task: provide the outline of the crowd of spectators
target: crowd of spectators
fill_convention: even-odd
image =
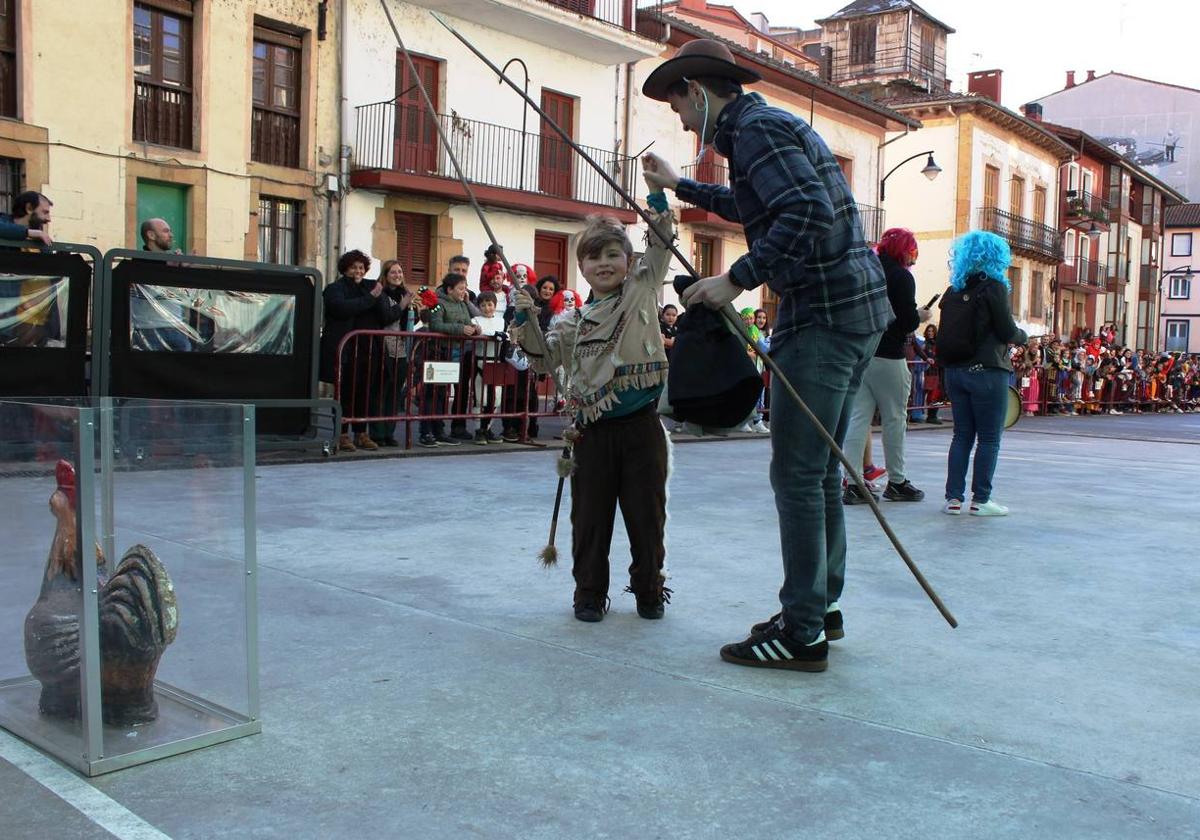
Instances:
[[[360,250],[344,253],[338,263],[339,278],[323,292],[325,320],[321,340],[321,381],[335,384],[345,417],[395,417],[408,413],[427,417],[419,422],[417,444],[426,447],[513,442],[521,439],[521,417],[502,417],[498,433],[492,415],[537,412],[544,378],[531,371],[522,352],[507,336],[515,311],[511,304],[517,289],[528,286],[541,304],[539,316],[545,329],[553,315],[552,303],[561,290],[556,276],[538,277],[529,265],[514,263],[512,276],[504,268],[499,247],[488,247],[480,273],[478,292],[470,288],[470,258],[461,255],[450,258],[446,273],[437,287],[413,289],[406,285],[403,268],[395,259],[384,262],[377,278],[366,277],[372,260]],[[346,424],[337,444],[340,451],[398,446],[395,420]],[[433,385],[425,383],[425,362],[457,362],[458,382]],[[529,417],[525,439],[536,439],[539,433],[536,415]],[[408,334],[376,336],[366,332],[342,341],[360,330]],[[438,415],[459,415],[446,424]],[[477,427],[468,430],[468,414]]]
[[[507,339],[515,291],[527,285],[541,306],[538,316],[544,330],[562,313],[563,292],[557,277],[539,277],[527,264],[514,264],[512,276],[504,268],[497,248],[487,249],[476,291],[470,288],[470,258],[454,256],[439,286],[412,291],[405,283],[403,267],[393,259],[384,263],[378,278],[366,278],[371,258],[359,251],[350,251],[339,260],[339,279],[325,290],[325,326],[322,339],[322,381],[335,381],[337,343],[352,330],[380,330],[411,333],[428,332],[479,340],[438,344],[391,337],[370,343],[368,353],[344,353],[341,380],[367,386],[340,389],[345,416],[398,416],[405,413],[470,415],[476,427],[472,433],[464,416],[450,421],[448,432],[443,420],[421,420],[417,444],[428,447],[521,440],[521,417],[502,417],[498,432],[491,415],[530,412],[525,439],[537,439],[539,404],[548,388],[546,378],[531,371],[521,349]],[[1200,411],[1200,355],[1136,350],[1119,344],[1112,323],[1097,332],[1079,331],[1069,341],[1045,335],[1011,348],[1012,386],[1020,393],[1024,414],[1108,414]],[[946,405],[942,371],[937,362],[937,324],[929,324],[909,338],[904,351],[913,374],[909,414],[911,422],[940,425],[939,411]],[[340,437],[339,449],[398,446],[394,421],[356,424]],[[770,350],[771,328],[766,310],[747,308],[741,314],[753,343],[746,350],[762,371],[755,349]],[[430,361],[459,362],[460,380],[445,387],[423,387],[419,364]],[[754,415],[734,432],[769,433],[769,380],[764,372],[764,390]],[[659,325],[669,361],[677,330],[678,307],[668,304],[660,308]],[[698,434],[727,434],[729,430],[687,428],[677,423],[671,431]],[[419,400],[406,410],[408,396]],[[418,394],[408,395],[405,388],[420,389]]]
[[[1024,414],[1114,414],[1152,412],[1190,412],[1200,409],[1200,378],[1197,374],[1200,355],[1138,350],[1119,344],[1113,324],[1107,324],[1097,333],[1082,331],[1073,340],[1063,341],[1056,337],[1036,338],[1011,350],[1014,371],[1012,385],[1020,391]]]

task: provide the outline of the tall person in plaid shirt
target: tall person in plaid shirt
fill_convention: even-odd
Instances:
[[[864,240],[857,207],[838,164],[820,137],[800,117],[768,105],[761,95],[743,92],[741,84],[759,80],[758,73],[737,65],[728,49],[716,41],[702,39],[689,42],[650,75],[642,90],[647,97],[668,103],[684,125],[729,160],[730,187],[682,179],[662,158],[647,154],[648,181],[676,192],[677,198],[743,224],[749,250],[726,273],[700,280],[683,293],[683,304],[720,308],[764,283],[781,298],[770,353],[824,427],[841,443],[845,438],[857,390],[883,330],[893,318],[882,267]],[[753,627],[748,638],[720,649],[723,660],[749,666],[822,672],[827,666],[828,640],[844,637],[839,600],[843,587],[847,552],[838,461],[776,379],[772,387],[772,457],[770,476],[779,515],[784,572],[780,612]]]

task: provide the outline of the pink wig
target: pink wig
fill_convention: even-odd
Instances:
[[[905,228],[890,228],[882,234],[876,248],[876,252],[881,255],[885,254],[902,265],[906,265],[909,255],[918,250],[917,241],[912,231]]]

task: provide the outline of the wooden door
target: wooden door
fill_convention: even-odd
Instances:
[[[422,173],[436,173],[438,169],[438,137],[433,117],[429,113],[416,82],[403,55],[399,54],[397,58],[395,112],[394,118],[395,134],[394,169]],[[439,62],[434,59],[413,55],[412,59],[419,77],[433,104],[434,110],[438,110]]]
[[[558,279],[560,288],[566,288],[567,252],[568,238],[563,234],[537,231],[535,235],[534,252],[534,269],[539,279],[552,275]]]
[[[574,153],[570,145],[561,139],[543,118],[540,133],[539,178],[539,190],[545,194],[566,198],[572,198]],[[565,95],[543,90],[541,100],[541,107],[548,117],[574,139],[573,126],[574,100]]]

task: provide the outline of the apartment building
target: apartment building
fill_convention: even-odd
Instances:
[[[336,175],[338,138],[336,49],[327,4],[274,0],[218,3],[213,0],[0,0],[0,206],[9,207],[12,196],[24,189],[42,190],[54,201],[52,232],[57,240],[93,244],[100,248],[140,247],[139,221],[152,216],[165,217],[174,229],[177,246],[192,254],[322,266],[328,252],[331,209],[328,175]]]
[[[342,237],[346,247],[366,250],[377,260],[399,258],[412,285],[439,282],[451,257],[462,253],[473,260],[473,281],[488,241],[438,136],[435,120],[444,130],[509,260],[533,265],[540,275],[553,274],[575,289],[581,283],[573,250],[587,217],[601,212],[631,224],[635,216],[616,194],[558,135],[440,24],[432,13],[440,14],[512,78],[623,186],[637,192],[639,165],[627,143],[629,64],[660,53],[659,43],[637,32],[634,5],[628,0],[410,0],[389,5],[415,63],[416,77],[399,50],[379,3],[352,3],[343,66],[345,136],[351,148],[351,192],[345,199]],[[421,99],[417,77],[429,92],[437,116],[431,115]]]
[[[1167,206],[1165,213],[1165,240],[1162,261],[1161,284],[1158,291],[1161,296],[1161,350],[1200,353],[1200,202]]]
[[[1013,263],[1009,273],[1014,318],[1031,334],[1052,333],[1055,322],[1052,285],[1063,257],[1063,236],[1058,227],[1060,167],[1072,159],[1073,150],[1046,127],[999,105],[1001,71],[972,73],[968,94],[916,95],[908,101],[889,101],[892,108],[923,123],[922,131],[894,137],[886,149],[886,167],[898,167],[888,176],[884,205],[890,224],[909,227],[917,234],[922,254],[914,270],[920,301],[947,288],[949,247],[955,237],[970,230],[989,230],[1005,238],[1013,252]],[[944,172],[932,182],[921,176],[920,162],[931,158]]]

